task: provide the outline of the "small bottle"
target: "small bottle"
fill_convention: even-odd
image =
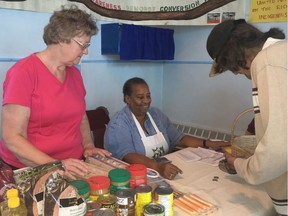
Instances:
[[[18,197],[12,197],[8,199],[8,208],[4,209],[3,213],[2,211],[2,216],[27,216],[27,209],[25,205],[24,204],[20,204],[20,198]]]
[[[8,208],[8,199],[14,197],[19,197],[19,193],[17,189],[15,188],[11,188],[13,189],[8,189],[6,193],[6,195],[7,199],[0,203],[0,216],[1,216],[1,214],[4,210],[4,209]],[[20,203],[23,203],[21,199],[20,198]]]

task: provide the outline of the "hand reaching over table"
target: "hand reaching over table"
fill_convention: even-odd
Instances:
[[[158,170],[157,170],[161,176],[167,179],[172,180],[180,173],[181,174],[184,172],[179,168],[173,164],[171,163],[158,163]]]

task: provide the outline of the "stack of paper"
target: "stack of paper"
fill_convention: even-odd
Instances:
[[[192,148],[188,147],[190,148],[186,148],[177,152],[177,156],[178,156],[182,159],[187,162],[198,161],[204,162],[210,164],[214,166],[218,166],[219,161],[224,158],[224,154],[219,152],[213,151],[215,150],[205,149],[200,147],[196,148]]]

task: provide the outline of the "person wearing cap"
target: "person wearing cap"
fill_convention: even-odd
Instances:
[[[276,210],[279,215],[287,215],[287,49],[288,45],[283,32],[277,28],[272,28],[267,32],[262,32],[252,25],[248,23],[243,19],[237,20],[227,20],[215,26],[209,35],[207,41],[207,50],[210,56],[214,61],[209,76],[212,77],[222,73],[228,70],[236,75],[241,74],[252,80],[252,94],[255,117],[255,125],[257,145],[254,155],[246,159],[242,158],[237,158],[228,153],[225,156],[228,164],[234,168],[239,176],[243,178],[249,183],[255,185],[263,185],[267,192],[271,198]]]

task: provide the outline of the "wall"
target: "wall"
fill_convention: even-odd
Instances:
[[[163,66],[162,62],[145,62],[135,61],[131,62],[119,61],[117,56],[102,56],[100,52],[101,34],[101,22],[96,23],[100,31],[91,39],[91,47],[89,47],[89,54],[83,57],[82,62],[79,66],[81,70],[87,93],[86,97],[87,109],[92,109],[102,105],[106,106],[109,110],[111,116],[125,105],[123,101],[122,91],[122,87],[125,81],[130,78],[136,76],[144,78],[149,83],[151,92],[153,92],[153,105],[162,109],[162,93],[163,71]],[[43,29],[47,23],[51,14],[32,12],[0,9],[1,30],[0,33],[0,94],[2,97],[2,84],[4,80],[6,72],[17,60],[30,54],[44,49],[45,45],[42,39]]]
[[[211,60],[206,51],[205,46],[207,37],[212,28],[208,26],[174,26],[169,28],[175,29],[174,35],[176,47],[175,60],[170,62],[147,62],[135,61],[131,62],[119,61],[117,56],[101,56],[100,51],[100,32],[92,39],[91,48],[89,48],[89,55],[84,57],[80,66],[87,92],[87,110],[102,105],[108,107],[111,116],[124,106],[122,92],[123,83],[131,77],[138,76],[143,77],[149,83],[153,101],[153,106],[159,107],[169,116],[172,121],[177,123],[229,133],[233,121],[237,114],[243,110],[252,106],[251,95],[251,82],[242,76],[236,77],[231,73],[212,78],[207,77],[211,66]],[[0,9],[1,30],[0,35],[0,83],[2,83],[6,72],[18,59],[37,51],[44,49],[45,45],[42,40],[43,28],[47,23],[51,14]],[[283,28],[287,36],[287,23],[268,23],[256,25],[266,31],[272,26]],[[244,130],[253,115],[249,115],[239,125],[239,131]],[[97,25],[100,29],[101,21]],[[2,87],[0,92],[2,96]]]

